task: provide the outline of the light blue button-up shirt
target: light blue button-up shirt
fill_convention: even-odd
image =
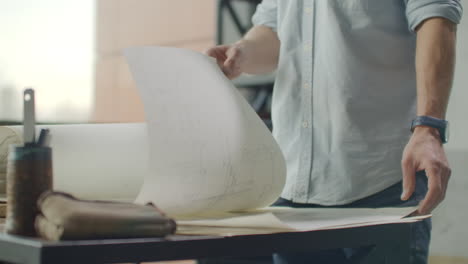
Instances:
[[[380,191],[401,180],[402,176],[400,164],[403,150],[410,137],[409,124],[415,116],[416,102],[415,52],[416,36],[414,30],[424,20],[431,17],[444,17],[458,24],[463,10],[459,0],[264,0],[258,7],[253,19],[254,25],[265,25],[277,32],[281,43],[280,54],[272,106],[273,132],[286,158],[288,175],[282,197],[301,203],[315,203],[325,205],[339,205],[349,203]]]

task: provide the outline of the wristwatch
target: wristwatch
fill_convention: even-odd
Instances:
[[[449,138],[449,122],[446,120],[436,118],[429,116],[418,116],[412,121],[411,128],[411,132],[413,132],[416,126],[425,126],[432,127],[438,129],[439,133],[442,143],[447,143]]]

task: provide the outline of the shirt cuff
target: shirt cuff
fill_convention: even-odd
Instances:
[[[276,5],[274,6],[268,6],[268,5],[265,0],[264,3],[259,4],[255,13],[252,18],[252,24],[256,26],[261,25],[266,26],[270,28],[274,31],[276,32],[277,30],[277,14]]]
[[[456,24],[459,24],[462,16],[463,11],[462,6],[459,0],[409,0],[407,6],[406,14],[407,16],[409,28],[413,33],[420,23],[429,18],[436,17],[442,17],[447,19],[451,21]]]

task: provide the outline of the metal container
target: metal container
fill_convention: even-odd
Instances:
[[[7,216],[5,229],[7,233],[11,234],[27,236],[36,236],[34,225],[36,215],[39,213],[37,205],[37,201],[39,197],[44,191],[51,190],[53,185],[52,168],[52,150],[48,147],[11,145],[7,163]]]

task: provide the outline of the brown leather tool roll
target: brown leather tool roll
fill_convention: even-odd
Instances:
[[[119,238],[156,237],[162,237],[174,233],[176,229],[176,222],[166,216],[154,206],[150,205],[140,205],[129,203],[106,201],[98,201],[80,200],[68,194],[59,192],[47,192],[42,195],[38,201],[38,206],[41,212],[36,218],[35,222],[37,233],[43,238],[51,240],[71,240],[94,239]]]

